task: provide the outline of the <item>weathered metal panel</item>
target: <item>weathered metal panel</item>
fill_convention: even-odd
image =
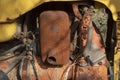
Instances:
[[[27,12],[31,10],[37,6],[43,3],[53,1],[79,1],[77,0],[24,0],[26,1],[20,0],[13,0],[15,1],[11,0],[0,0],[0,22],[6,22],[11,21],[22,15]]]
[[[116,25],[116,29],[117,27],[116,31],[117,43],[115,48],[114,59],[114,80],[119,80],[120,79],[119,74],[120,76],[120,20],[117,20]]]
[[[0,24],[0,42],[4,42],[9,40],[13,38],[13,35],[16,33],[17,29],[16,31],[17,27],[17,25],[14,21],[14,23]]]
[[[62,11],[44,11],[46,12],[42,12],[40,15],[40,41],[41,53],[43,62],[47,61],[46,60],[50,63],[56,65],[62,65],[68,62],[70,55],[70,27],[71,23],[70,22],[69,17],[66,12]]]

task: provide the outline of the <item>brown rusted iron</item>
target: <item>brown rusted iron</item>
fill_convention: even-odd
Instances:
[[[76,17],[80,20],[82,19],[82,21],[80,23],[79,29],[80,37],[81,41],[80,41],[82,45],[79,45],[81,46],[79,47],[84,46],[86,45],[88,34],[87,36],[88,32],[88,28],[91,20],[92,13],[90,9],[89,9],[86,11],[85,12],[83,16],[82,15],[79,10],[78,5],[80,4],[73,4],[73,11]],[[91,41],[97,44],[97,46],[99,46],[104,52],[104,47],[101,42],[101,37],[97,30],[95,26],[93,28],[93,34],[92,32],[93,36],[93,41]],[[96,38],[96,36],[97,36],[97,37]]]
[[[80,67],[76,66],[76,70],[77,72],[75,74],[75,79],[73,80],[107,80],[107,71],[106,66],[92,66],[84,67]]]
[[[79,7],[77,6],[80,4],[76,4],[76,3],[72,5],[73,10],[74,14],[78,19],[82,19],[82,15],[79,11]]]
[[[107,71],[106,66],[103,65],[99,66],[92,66],[80,67],[76,65],[73,65],[70,69],[67,76],[66,76],[67,72],[66,74],[68,67],[69,69],[70,63],[70,61],[62,67],[53,67],[45,69],[44,69],[40,66],[41,62],[39,60],[39,63],[36,56],[35,58],[35,63],[36,69],[38,76],[39,80],[52,80],[50,79],[62,80],[66,79],[65,77],[67,77],[67,79],[75,80],[107,80]],[[17,75],[18,68],[15,68],[15,69],[11,71],[8,75],[8,76],[10,79],[11,80],[19,80],[19,78],[17,79],[15,75]],[[31,80],[36,80],[36,77],[35,77],[32,65],[29,65],[29,72]],[[1,69],[3,70],[3,66],[5,66],[4,67],[4,69],[8,67],[8,66],[11,61],[8,60],[9,63],[6,63],[6,61],[1,63],[0,63],[1,66],[0,65],[0,70]],[[25,76],[27,77],[22,79],[26,80],[24,79],[28,80],[28,76],[26,76],[27,74],[23,75]],[[24,67],[26,67],[25,65]]]
[[[44,64],[37,58],[39,57],[35,56],[34,55],[35,61],[36,71],[39,79],[42,80],[64,80],[68,79],[75,80],[107,80],[107,70],[106,66],[102,63],[99,64],[101,65],[93,66],[84,66],[82,67],[75,63],[72,64],[70,60],[69,61],[70,53],[70,31],[69,33],[70,23],[71,23],[66,12],[62,11],[45,11],[40,14],[40,19],[39,17],[40,25],[40,47],[42,60],[45,64],[46,60],[49,64],[56,65],[64,65],[61,67],[56,67],[58,66],[52,67],[52,66],[45,69],[40,66]],[[33,68],[31,64],[29,66],[25,61],[23,68],[24,66],[23,73],[23,79],[26,80],[30,79],[32,80],[36,80],[35,74]],[[84,20],[82,20],[82,24],[80,24],[80,29],[84,30],[85,27],[86,34],[84,35],[80,35],[80,38],[84,40],[85,38],[84,44],[81,46],[85,46],[86,45],[87,33],[88,29],[87,29],[90,22],[90,17],[84,17],[84,15],[82,19],[86,19]],[[92,42],[93,42],[98,45],[97,46],[101,48],[101,50],[104,50],[104,48],[100,42],[101,39],[100,34],[98,34],[96,29],[94,27],[93,29],[93,33]],[[10,72],[10,74],[15,74],[13,75],[8,75],[10,79],[11,80],[19,80],[19,78],[17,79],[15,75],[17,75],[17,71],[19,68],[17,67],[15,72],[13,71]],[[0,63],[0,69],[3,70],[8,67],[8,66],[10,63],[9,59],[6,63],[6,61]],[[82,59],[78,60],[81,64],[87,64],[85,63],[87,62]],[[73,11],[77,11],[79,9],[77,9]],[[29,77],[27,76],[29,73]],[[76,8],[78,8],[77,5]],[[88,13],[89,15],[89,12]]]
[[[82,14],[80,13],[78,8],[78,4],[73,4],[73,10],[76,17],[80,20],[82,17],[82,21],[80,23],[78,33],[80,35],[77,35],[81,38],[78,38],[80,43],[79,46],[82,50],[82,47],[85,47],[87,43],[88,37],[88,31],[92,16],[92,12],[91,9],[84,8],[87,9],[83,11],[85,11],[83,16],[81,17]],[[95,26],[93,24],[92,31],[92,43],[95,43],[101,50],[101,51],[105,52],[105,48],[102,43],[102,40],[100,34]]]
[[[75,74],[74,78],[75,76],[74,80],[107,80],[107,67],[105,66],[106,62],[106,59],[102,59],[104,60],[101,60],[101,64],[97,64],[97,68],[96,65],[96,64],[93,66],[81,67],[76,65],[75,70]],[[92,14],[91,15],[91,11],[90,9],[86,9],[84,14],[82,18],[82,21],[79,26],[79,30],[78,31],[80,36],[79,41],[80,42],[79,47],[82,49],[86,46],[88,38],[88,31],[91,20]],[[96,44],[100,49],[101,51],[105,52],[105,48],[101,42],[102,39],[101,38],[100,33],[99,35],[98,31],[94,25],[92,28],[92,40],[91,42]],[[76,4],[73,5],[73,9],[75,16],[79,19],[81,19],[80,15],[81,13],[75,8],[78,8],[78,5]],[[79,61],[79,60],[77,61],[81,63],[79,64],[84,64]],[[97,69],[98,71],[98,72],[96,71]],[[102,74],[103,73],[105,74]]]
[[[28,64],[28,60],[26,58],[24,62],[23,61],[23,66],[22,66],[23,68],[22,73],[22,77],[21,75],[22,79],[23,80],[27,80],[28,73],[27,70]]]
[[[37,57],[35,57],[35,64],[38,77],[39,80],[54,80],[52,79],[56,80],[60,80],[63,78],[61,78],[65,72],[68,66],[70,61],[67,61],[69,62],[62,67],[52,67],[45,69],[40,66],[40,65],[43,63],[39,61]],[[29,65],[27,65],[28,61],[25,61],[24,65],[23,65],[22,80],[29,80],[29,78],[32,80],[36,80],[36,79],[33,68],[31,64]],[[19,68],[17,65],[15,69],[14,67],[14,71],[13,69],[12,71],[8,73],[8,76],[10,80],[17,80],[21,79],[17,76],[18,74],[18,72],[17,72]],[[11,60],[4,61],[3,60],[0,64],[1,65],[3,66],[0,66],[0,70],[3,70],[4,71],[12,61],[12,58]],[[29,77],[28,75],[29,73]]]
[[[41,55],[43,62],[47,61],[49,63],[53,65],[62,65],[67,63],[69,59],[70,55],[70,29],[69,29],[71,24],[69,23],[71,23],[69,19],[69,17],[67,13],[63,11],[45,11],[41,13],[40,16],[39,21],[40,19],[40,41]]]

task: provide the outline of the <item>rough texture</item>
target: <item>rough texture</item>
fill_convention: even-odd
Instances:
[[[72,22],[70,22],[68,14],[64,11],[53,11],[49,10],[51,11],[45,11],[41,13],[39,18],[40,28],[40,46],[41,54],[43,62],[47,61],[49,63],[53,65],[62,65],[67,63],[65,62],[68,62],[70,55],[70,28],[69,30],[71,23]],[[67,58],[64,58],[65,57]]]
[[[72,67],[68,67],[70,66],[70,62],[62,67],[50,67],[45,69],[40,66],[41,64],[40,60],[38,63],[37,58],[36,56],[35,60],[35,63],[36,69],[38,76],[39,80],[65,80],[69,79],[74,80],[107,80],[107,70],[106,66],[103,65],[99,66],[92,66],[80,67],[76,65],[72,65]],[[17,67],[13,69],[8,75],[10,79],[11,80],[20,80],[20,78],[18,76],[18,69]],[[33,69],[31,65],[30,64],[28,68],[28,72],[30,76],[31,77],[27,77],[27,79],[30,78],[31,80],[35,80],[36,79],[34,74]],[[0,68],[1,70],[5,70],[8,66],[11,61],[10,59],[7,64],[6,61],[1,63],[0,64],[1,65]],[[67,71],[68,68],[69,68],[71,69]],[[67,74],[68,71],[68,76]],[[24,80],[23,78],[22,80]]]
[[[105,45],[107,34],[107,27],[108,19],[108,15],[103,7],[103,10],[102,8],[100,9],[94,9],[93,7],[93,12],[92,19],[100,33],[102,37],[104,44]]]

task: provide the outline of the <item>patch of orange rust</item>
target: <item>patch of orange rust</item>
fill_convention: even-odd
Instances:
[[[1,62],[0,63],[0,70],[5,70],[8,66],[10,63],[9,61],[3,61]]]

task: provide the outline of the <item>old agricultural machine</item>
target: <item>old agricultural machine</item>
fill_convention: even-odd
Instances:
[[[0,0],[0,80],[120,80],[120,68],[119,70],[120,62],[120,29],[120,1],[118,0]]]

